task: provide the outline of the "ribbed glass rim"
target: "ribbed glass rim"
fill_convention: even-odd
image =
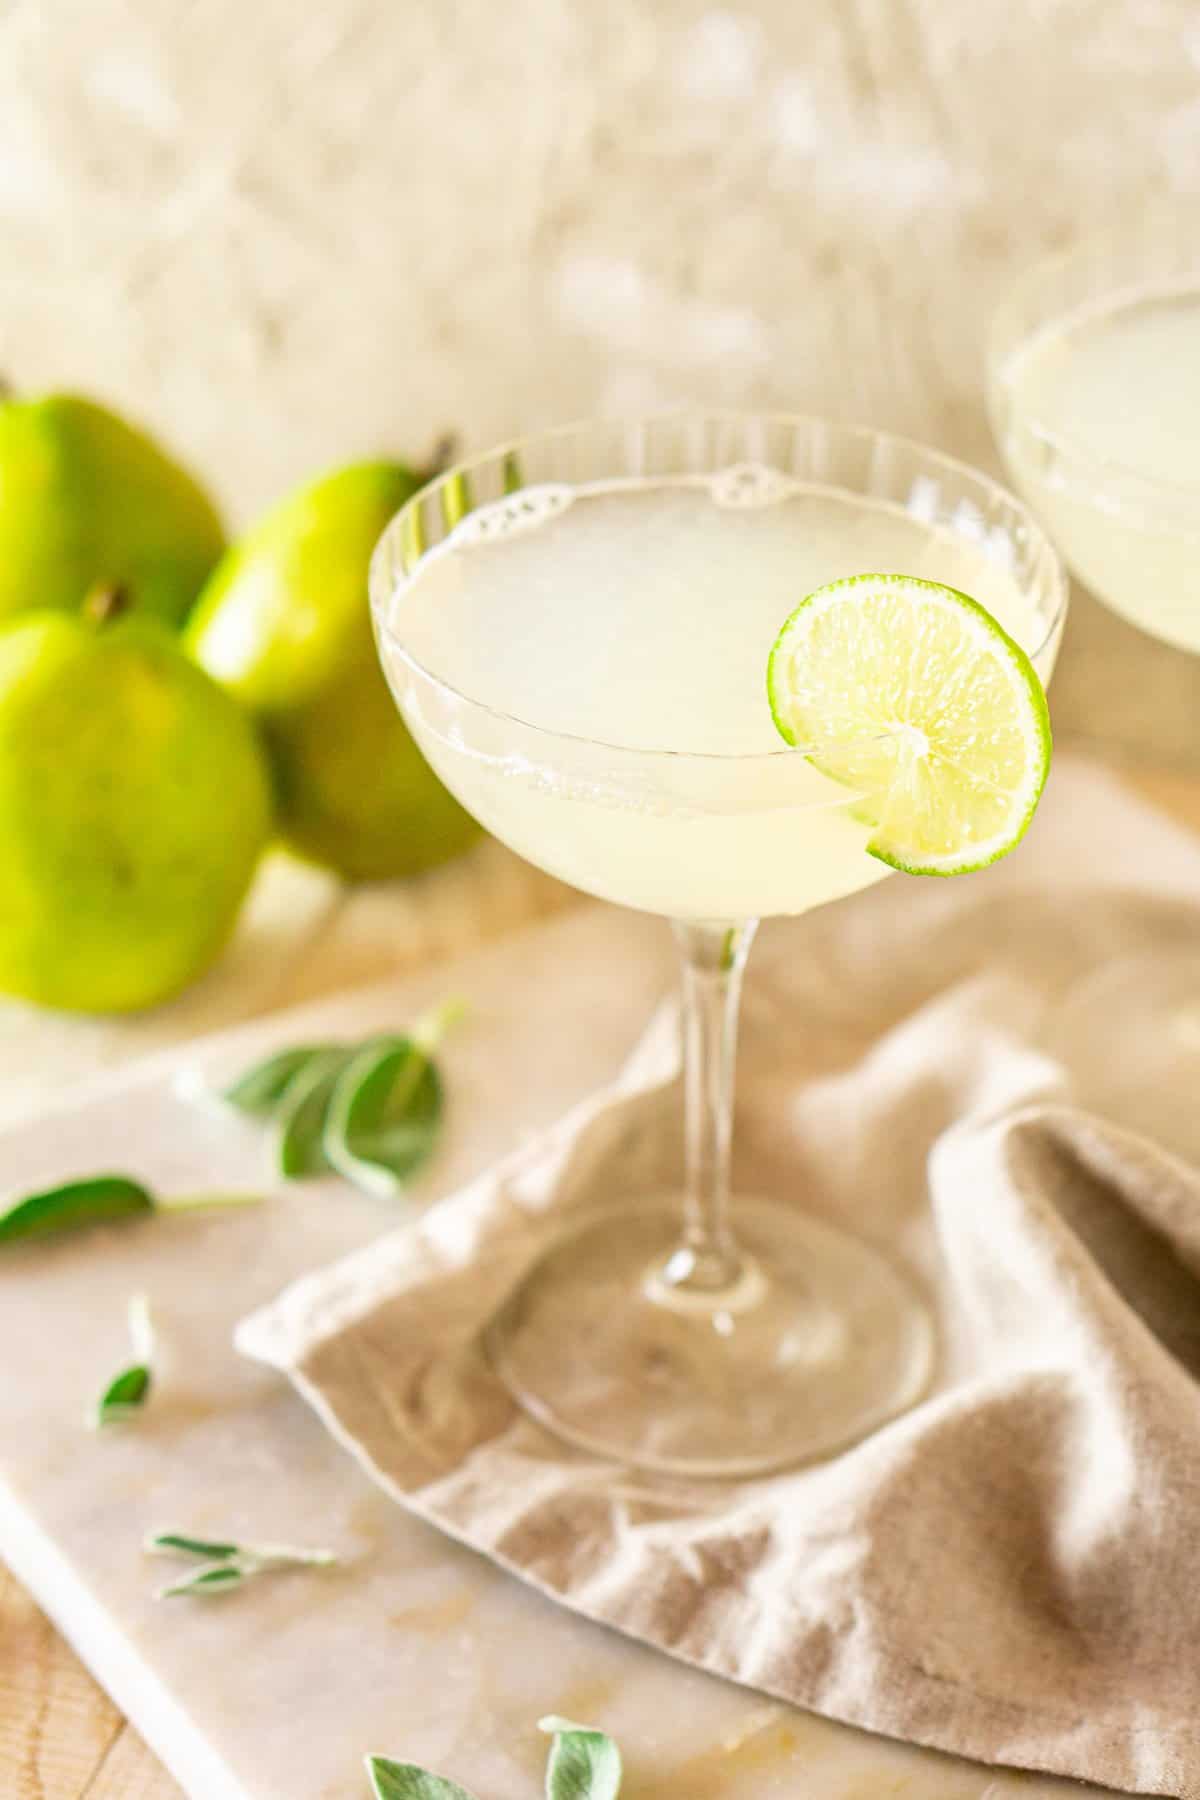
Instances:
[[[1102,303],[1143,294],[1200,293],[1200,235],[1193,215],[1167,206],[1132,225],[1115,225],[1089,231],[1069,246],[1038,258],[1008,285],[991,317],[985,344],[988,395],[1008,387],[1003,371],[1017,353],[1058,319]],[[1022,416],[1022,429],[1066,463],[1119,478],[1125,489],[1182,511],[1183,520],[1199,533],[1197,488],[1148,473],[1115,457],[1099,454],[1087,444],[1032,414]],[[1132,275],[1055,314],[1049,313],[1032,327],[1020,323],[1038,295],[1074,268],[1082,269],[1106,256],[1114,257],[1123,249],[1129,253]],[[1165,250],[1177,250],[1186,265],[1167,277],[1137,270],[1135,246],[1154,244]],[[1097,505],[1105,504],[1097,488]]]
[[[435,494],[470,476],[472,472],[517,456],[532,445],[592,434],[644,429],[692,420],[716,424],[747,424],[828,432],[849,440],[915,454],[950,476],[968,481],[1007,506],[1021,519],[1036,559],[1047,558],[1053,599],[1046,627],[1036,646],[1025,653],[1033,660],[1050,644],[1063,623],[1070,593],[1062,560],[1032,511],[1016,493],[974,466],[907,436],[858,423],[843,423],[817,414],[684,407],[625,417],[583,419],[517,436],[451,465],[411,497],[387,525],[372,554],[369,578],[370,603],[376,632],[413,672],[454,703],[541,740],[597,750],[614,757],[719,765],[777,764],[782,758],[818,754],[822,745],[788,746],[768,751],[722,752],[644,748],[555,729],[504,711],[470,695],[424,665],[399,638],[389,624],[387,613],[400,585],[395,574],[396,557],[411,532],[413,519]],[[853,494],[854,490],[814,481],[812,486],[827,485],[832,492]],[[901,733],[889,731],[865,742],[883,742]],[[441,547],[418,552],[418,565]]]

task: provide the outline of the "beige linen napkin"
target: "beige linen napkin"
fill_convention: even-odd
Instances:
[[[1022,1765],[1146,1793],[1200,1797],[1200,1177],[1161,1149],[1072,1104],[1066,1072],[1036,1047],[1047,1008],[1086,970],[1121,952],[1198,942],[1200,913],[1178,901],[1062,883],[1063,864],[1112,854],[1111,828],[1131,822],[1105,786],[1071,774],[1020,871],[943,884],[896,879],[855,899],[765,931],[748,985],[737,1121],[738,1182],[789,1199],[889,1250],[928,1291],[939,1323],[939,1363],[932,1393],[905,1416],[830,1462],[731,1485],[652,1478],[569,1451],[514,1408],[479,1353],[479,1327],[550,1233],[572,1214],[678,1176],[679,1138],[673,1016],[658,1016],[622,1079],[470,1188],[329,1270],[305,1279],[239,1329],[239,1347],[287,1372],[344,1444],[399,1501],[577,1610],[700,1666],[840,1720],[993,1763]],[[1149,881],[1169,835],[1147,824],[1140,875]],[[1199,1103],[1181,1091],[1181,1117]]]

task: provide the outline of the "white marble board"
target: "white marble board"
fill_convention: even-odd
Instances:
[[[849,1731],[700,1674],[565,1612],[385,1500],[281,1379],[233,1353],[233,1323],[291,1279],[390,1225],[390,1210],[329,1182],[271,1192],[263,1205],[233,1214],[125,1225],[5,1254],[0,1281],[0,1550],[194,1800],[364,1800],[363,1752],[377,1749],[440,1769],[488,1800],[527,1800],[540,1791],[545,1745],[534,1724],[547,1711],[582,1717],[614,1731],[626,1751],[628,1800],[995,1800],[1083,1791],[1040,1778],[987,1770]],[[401,1024],[448,991],[469,999],[471,1018],[445,1049],[452,1105],[447,1139],[420,1199],[448,1191],[615,1070],[672,973],[668,933],[654,922],[590,906],[415,980],[337,998],[199,1042],[74,1092],[67,1105],[0,1138],[0,1188],[15,1190],[105,1166],[131,1169],[171,1193],[260,1185],[263,1147],[255,1126],[198,1112],[181,1087],[197,1070],[230,1071],[276,1044]],[[216,1601],[154,1601],[163,1566],[142,1555],[145,1531],[163,1527],[333,1546],[348,1559],[340,1572],[281,1576]],[[86,1404],[126,1356],[125,1303],[139,1289],[150,1295],[169,1360],[153,1405],[136,1425],[97,1436],[83,1425]],[[530,1056],[540,1072],[517,1107],[488,1104],[500,1072]]]

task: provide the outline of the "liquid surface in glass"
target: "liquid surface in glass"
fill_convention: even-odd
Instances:
[[[1112,607],[1155,636],[1200,651],[1200,280],[1192,284],[1129,292],[1081,308],[1038,330],[1010,356],[1001,373],[1001,439],[1013,473],[1079,576]]]
[[[955,530],[928,522],[936,496],[915,484],[910,511],[849,493],[800,484],[765,469],[745,466],[708,478],[529,489],[468,516],[395,595],[383,659],[411,726],[441,777],[487,827],[536,863],[589,892],[675,917],[733,918],[799,911],[867,885],[888,871],[864,851],[869,828],[853,815],[853,797],[780,742],[766,697],[767,656],[782,624],[807,593],[838,577],[870,571],[902,572],[946,582],[975,596],[1032,653],[1046,633],[1012,571],[1013,547],[965,508]],[[436,688],[441,682],[497,715],[486,719]]]

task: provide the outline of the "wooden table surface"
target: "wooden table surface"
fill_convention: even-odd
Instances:
[[[179,1004],[142,1020],[111,1024],[61,1020],[13,1007],[0,1010],[0,1121],[25,1116],[67,1081],[236,1020],[444,958],[571,903],[571,893],[489,841],[455,865],[403,886],[345,892],[323,876],[280,859],[266,867],[240,935],[218,970]],[[180,1790],[19,1584],[0,1567],[0,1793],[4,1800],[178,1800]],[[1141,771],[1129,777],[1136,789],[1191,828],[1200,831],[1200,777]]]

